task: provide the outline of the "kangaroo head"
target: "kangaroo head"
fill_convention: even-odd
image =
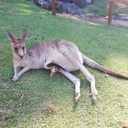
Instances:
[[[18,57],[21,59],[23,59],[24,56],[26,52],[26,47],[24,43],[25,37],[26,39],[27,31],[25,30],[26,29],[22,30],[22,32],[19,38],[18,38],[14,35],[13,34],[11,31],[7,30],[8,35],[12,42],[11,44],[12,52],[13,52],[13,56]]]

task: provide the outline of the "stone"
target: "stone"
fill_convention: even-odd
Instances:
[[[72,0],[60,0],[60,1],[72,3]]]
[[[86,1],[87,0],[72,0],[73,4],[74,3],[81,8],[85,8],[87,4]]]
[[[94,0],[86,0],[87,5],[88,4],[90,4],[94,3]]]
[[[74,15],[81,15],[85,13],[82,11],[83,10],[79,8],[79,7],[72,3],[72,4],[67,3],[69,2],[58,2],[56,8],[60,13],[64,13]]]
[[[47,10],[51,10],[52,6],[51,8],[51,4],[50,1],[46,0],[48,1],[44,0],[37,0],[36,3],[36,5],[42,8]]]
[[[87,4],[88,3],[92,2],[93,1],[95,0],[55,0],[56,4],[55,3],[56,9],[56,11],[59,13],[64,13],[73,15],[77,15],[81,16],[79,15],[83,15],[86,13],[80,8],[84,8]],[[28,0],[26,1],[30,1],[32,2],[38,6],[42,8],[47,10],[51,10],[52,8],[51,1],[53,0]]]

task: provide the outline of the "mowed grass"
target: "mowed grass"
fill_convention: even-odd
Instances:
[[[21,0],[17,1],[13,0],[1,0],[0,3],[0,127],[3,128],[119,128],[128,126],[128,81],[126,80],[117,78],[100,72],[86,66],[87,69],[95,76],[97,89],[99,93],[97,102],[94,106],[91,101],[90,92],[90,85],[85,76],[79,71],[72,73],[76,76],[81,79],[81,96],[80,100],[77,104],[74,99],[74,85],[66,78],[57,72],[51,79],[49,76],[51,72],[43,69],[37,70],[31,70],[22,75],[16,83],[10,83],[10,79],[13,75],[13,70],[12,55],[10,45],[10,41],[5,30],[10,29],[16,36],[20,36],[22,29],[27,29],[28,35],[25,41],[27,47],[30,47],[40,42],[62,38],[74,42],[84,54],[106,67],[121,73],[128,75],[128,30],[123,28],[119,28],[111,26],[97,24],[75,20],[57,16],[53,16],[48,12],[37,7],[31,3]]]

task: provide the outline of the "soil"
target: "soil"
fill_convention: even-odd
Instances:
[[[111,25],[122,27],[124,27],[128,28],[128,15],[122,14],[117,15],[113,16],[112,20]],[[78,17],[79,19],[91,22],[102,24],[108,24],[108,16],[106,17],[90,16],[86,16],[88,17]]]
[[[67,14],[58,14],[67,18],[74,18],[80,20],[91,22],[101,24],[108,24],[108,16],[104,17],[100,17],[93,14],[88,16],[89,15],[81,16],[74,16]],[[119,14],[114,16],[113,15],[112,21],[110,25],[112,25],[120,27],[128,28],[128,15],[124,14]]]

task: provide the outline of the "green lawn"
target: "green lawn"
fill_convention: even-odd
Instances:
[[[120,128],[128,126],[128,81],[110,76],[95,70],[88,67],[86,68],[95,76],[96,82],[96,86],[99,93],[96,105],[91,104],[90,89],[89,83],[83,74],[79,71],[72,73],[81,79],[81,96],[80,100],[77,104],[74,99],[74,87],[72,83],[62,75],[58,73],[52,78],[49,77],[51,71],[43,70],[32,70],[27,72],[20,77],[18,81],[14,83],[9,83],[10,79],[13,75],[13,70],[12,55],[10,45],[10,41],[5,30],[10,29],[16,36],[20,35],[22,29],[27,29],[28,35],[25,42],[28,48],[38,42],[46,41],[61,38],[74,42],[84,54],[106,67],[121,73],[128,75],[128,30],[123,28],[116,28],[118,27],[97,24],[70,19],[66,19],[58,16],[52,16],[51,13],[41,9],[29,2],[24,2],[24,0],[1,0],[0,3],[0,128]]]

